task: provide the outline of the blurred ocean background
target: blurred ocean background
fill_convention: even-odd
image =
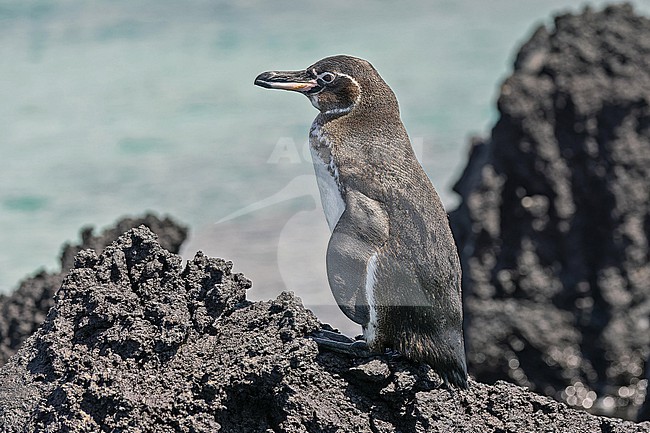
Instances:
[[[541,23],[551,24],[553,14],[582,9],[586,3],[600,8],[605,1],[575,2],[566,0],[322,1],[202,0],[34,1],[0,1],[0,293],[12,290],[22,278],[40,268],[55,269],[62,242],[75,241],[83,225],[108,226],[124,215],[139,215],[148,210],[172,215],[192,228],[183,254],[189,258],[198,250],[235,261],[235,268],[254,280],[250,299],[274,298],[282,290],[291,289],[319,314],[337,314],[325,279],[324,256],[328,236],[306,147],[308,129],[316,113],[306,98],[294,93],[263,90],[252,85],[254,76],[268,69],[301,69],[325,56],[344,53],[369,59],[397,94],[404,122],[424,166],[449,210],[458,202],[451,188],[465,164],[471,134],[486,135],[497,117],[495,102],[501,81],[509,74],[516,50]],[[638,11],[650,14],[650,0],[632,1]],[[345,328],[345,320],[330,319]]]

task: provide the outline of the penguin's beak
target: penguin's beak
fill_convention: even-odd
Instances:
[[[318,87],[318,82],[305,70],[300,71],[269,71],[259,74],[255,79],[254,84],[266,88],[286,90],[301,92],[306,93]]]

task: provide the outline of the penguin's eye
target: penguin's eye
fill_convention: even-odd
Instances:
[[[335,75],[333,73],[327,72],[325,72],[318,75],[318,79],[324,83],[327,84],[331,83],[335,79]]]

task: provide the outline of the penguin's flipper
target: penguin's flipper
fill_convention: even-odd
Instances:
[[[365,325],[369,323],[369,310],[366,296],[367,272],[371,258],[379,252],[388,238],[389,232],[388,216],[382,204],[357,191],[349,191],[346,196],[346,208],[334,229],[328,245],[327,256],[327,271],[329,283],[337,304],[346,316],[358,324]]]

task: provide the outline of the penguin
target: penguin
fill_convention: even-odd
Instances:
[[[326,267],[329,284],[338,306],[348,318],[362,326],[364,341],[356,342],[333,332],[317,342],[334,347],[348,346],[352,353],[362,345],[370,354],[392,350],[413,361],[428,363],[446,384],[467,389],[467,372],[462,325],[461,270],[457,251],[446,214],[439,196],[415,156],[409,137],[401,120],[397,97],[369,61],[346,55],[326,57],[303,70],[263,72],[255,78],[254,84],[265,88],[287,90],[304,94],[319,112],[310,128],[309,144],[326,220],[331,231],[326,257]]]

